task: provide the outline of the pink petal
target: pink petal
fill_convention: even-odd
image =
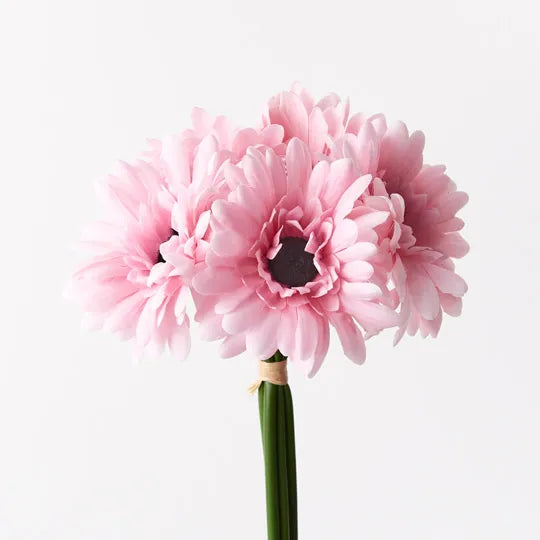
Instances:
[[[456,233],[451,233],[443,236],[437,243],[435,247],[438,250],[450,257],[460,258],[466,255],[469,250],[469,246],[467,242],[462,238],[460,234]]]
[[[456,317],[461,315],[462,307],[462,299],[449,294],[441,293],[440,296],[440,300],[441,306],[444,312],[451,316]]]
[[[464,280],[454,272],[432,264],[425,264],[424,267],[436,286],[441,292],[450,294],[459,297],[463,296],[467,290],[467,286]]]
[[[338,253],[338,258],[344,263],[367,259],[377,254],[377,245],[367,242],[358,242],[343,250]]]
[[[464,222],[461,218],[453,217],[446,221],[439,223],[437,227],[438,231],[442,233],[456,232],[464,228]]]
[[[190,289],[186,286],[182,286],[178,294],[174,307],[174,313],[177,321],[182,321],[185,317],[187,304],[190,294]]]
[[[401,165],[402,176],[412,177],[420,171],[423,161],[423,152],[425,141],[425,135],[420,131],[416,131],[411,134],[408,142],[408,146],[405,157]]]
[[[265,305],[256,294],[254,294],[245,301],[234,311],[223,316],[223,327],[227,333],[234,335],[240,332],[244,332],[251,328],[255,327],[266,309],[267,309]]]
[[[147,300],[143,291],[139,291],[135,293],[119,302],[111,311],[105,320],[103,328],[108,331],[115,332],[125,328],[129,321],[130,314],[138,312]]]
[[[308,375],[311,379],[318,372],[327,354],[329,348],[330,336],[328,321],[324,318],[318,316],[317,320],[318,324],[318,340],[316,349],[314,354],[314,358],[311,370]]]
[[[368,187],[372,179],[371,175],[367,174],[359,178],[350,186],[346,189],[336,205],[334,213],[335,219],[338,220],[345,218],[351,211],[354,204],[365,191]]]
[[[234,126],[230,119],[226,117],[221,115],[216,117],[213,124],[213,130],[219,142],[221,147],[226,148],[231,148],[234,128]]]
[[[289,193],[293,193],[297,190],[306,194],[308,183],[312,169],[312,162],[308,147],[300,139],[294,138],[288,144],[285,161],[287,172],[287,181]]]
[[[244,352],[246,348],[245,343],[245,337],[242,333],[237,335],[228,336],[220,343],[220,356],[223,358],[228,358],[236,356]]]
[[[298,321],[296,329],[296,346],[294,354],[292,355],[294,360],[307,361],[311,360],[315,352],[317,345],[317,317],[309,306],[302,306],[297,309],[297,319]]]
[[[223,165],[222,170],[224,178],[231,191],[235,189],[246,182],[245,176],[243,170],[239,166],[235,165],[230,162],[225,162]]]
[[[216,316],[209,316],[204,319],[200,324],[200,329],[199,334],[202,339],[206,341],[214,341],[223,338],[227,335],[223,329],[221,323],[221,318]]]
[[[355,222],[359,228],[366,228],[371,229],[376,227],[384,223],[389,216],[389,212],[379,211],[375,211],[367,213],[355,218]]]
[[[264,193],[264,197],[272,207],[271,201],[277,202],[274,187],[273,179],[271,176],[270,169],[267,165],[265,155],[255,148],[249,148],[246,155],[243,160],[243,167],[246,179],[250,186],[259,194]]]
[[[310,200],[314,198],[319,198],[319,196],[325,187],[327,178],[330,170],[330,165],[325,161],[321,161],[315,165],[312,171],[306,195],[306,200]]]
[[[257,224],[250,214],[245,212],[244,208],[238,204],[224,200],[216,200],[212,206],[212,212],[216,220],[227,230],[233,230],[241,235],[247,230],[252,230],[257,228]]]
[[[284,135],[284,130],[283,126],[277,124],[273,124],[268,126],[262,130],[261,135],[262,143],[267,146],[271,148],[275,147],[283,141]]]
[[[385,305],[374,302],[355,299],[344,299],[343,302],[345,311],[354,317],[357,322],[370,334],[374,334],[384,329],[398,325],[398,316],[396,312]]]
[[[234,290],[233,294],[220,295],[219,299],[215,300],[215,313],[218,314],[223,315],[232,311],[252,294],[253,290],[248,287],[244,286]]]
[[[228,293],[242,288],[243,286],[237,271],[228,267],[208,267],[199,272],[194,276],[192,285],[197,292],[204,295]]]
[[[137,345],[142,348],[148,345],[152,339],[155,332],[157,315],[156,308],[151,304],[153,303],[147,301],[140,314],[136,329]]]
[[[269,217],[271,210],[267,208],[265,199],[260,197],[259,193],[247,185],[239,185],[230,200],[233,200],[242,206],[244,210],[254,217],[257,223],[264,223]],[[260,231],[256,230],[254,231],[248,231],[252,234],[256,234]]]
[[[273,150],[267,148],[266,155],[266,163],[271,175],[275,193],[277,199],[279,199],[285,195],[287,191],[287,180],[283,162],[283,160],[277,156]]]
[[[417,271],[410,274],[407,281],[408,287],[414,304],[424,319],[433,320],[437,315],[440,309],[440,305],[437,290],[431,280]]]
[[[246,128],[238,131],[235,136],[233,142],[232,147],[232,153],[238,156],[243,156],[245,153],[247,148],[254,145],[258,143],[258,133],[252,128]]]
[[[308,140],[311,151],[316,152],[321,152],[323,151],[328,134],[328,128],[322,111],[317,107],[310,112],[309,121]]]
[[[331,249],[334,253],[348,248],[356,242],[358,232],[357,227],[354,221],[347,219],[343,219],[337,223],[329,243]]]
[[[246,256],[250,246],[249,239],[236,232],[231,230],[223,231],[224,232],[219,231],[215,233],[211,241],[211,249],[218,255],[223,257]]]
[[[342,281],[341,297],[350,297],[351,299],[368,300],[376,299],[382,295],[382,291],[376,284],[367,282],[354,282]]]
[[[277,340],[278,338],[278,348],[284,356],[289,356],[294,352],[296,344],[295,342],[296,334],[296,329],[298,321],[295,309],[289,309],[282,310]]]
[[[299,137],[304,141],[308,141],[308,117],[307,112],[302,102],[298,96],[291,92],[283,92],[281,96],[281,107],[287,119],[287,124],[290,131],[288,135],[290,137]]]
[[[331,316],[330,320],[331,324],[335,327],[342,345],[344,353],[349,359],[358,364],[362,364],[365,360],[366,356],[366,352],[364,339],[360,330],[354,322],[352,318],[346,315],[336,313]]]
[[[429,335],[435,338],[438,334],[441,326],[442,320],[442,310],[441,309],[433,320],[427,320],[423,319],[419,321],[419,325],[420,331],[422,337],[426,337]]]
[[[468,195],[463,192],[456,191],[456,192],[450,194],[445,202],[440,209],[440,220],[445,221],[454,217],[457,212],[468,203]]]
[[[163,139],[161,154],[167,168],[167,175],[170,185],[176,190],[182,185],[189,185],[191,177],[190,169],[189,155],[181,136],[170,136]]]
[[[341,269],[341,276],[348,281],[366,281],[371,278],[374,272],[374,269],[372,265],[362,260],[356,260],[351,262],[344,264]]]
[[[280,311],[268,309],[263,311],[263,315],[258,319],[257,324],[250,328],[246,335],[246,349],[249,354],[260,360],[268,359],[277,351],[277,337],[276,332],[279,327],[280,317]]]
[[[394,336],[393,345],[396,346],[400,342],[404,335],[408,325],[411,312],[410,300],[408,298],[403,302],[401,310],[399,314],[399,327]]]
[[[191,342],[189,330],[189,326],[186,321],[186,323],[179,327],[177,329],[168,339],[168,344],[172,354],[178,359],[182,361],[186,359],[189,353],[191,346]]]
[[[210,209],[201,213],[197,221],[195,229],[195,237],[200,239],[204,237],[208,228],[210,221],[211,214]]]
[[[338,159],[330,163],[330,169],[327,180],[324,186],[324,190],[321,197],[324,204],[329,208],[335,207],[345,190],[354,183],[358,176],[353,163],[351,159]]]
[[[404,299],[406,295],[406,283],[407,273],[400,256],[397,254],[393,269],[392,270],[392,278],[394,282],[397,291],[399,295],[400,299]]]

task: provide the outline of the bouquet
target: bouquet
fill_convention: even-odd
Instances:
[[[219,341],[219,354],[227,359],[245,352],[258,362],[258,379],[249,391],[258,391],[266,481],[268,540],[294,540],[298,538],[296,470],[293,406],[287,375],[288,362],[313,378],[325,360],[333,326],[347,358],[360,365],[366,358],[365,340],[388,328],[395,328],[395,345],[407,334],[436,337],[445,314],[459,316],[467,283],[455,272],[453,259],[465,256],[469,247],[459,232],[465,223],[455,215],[467,202],[467,194],[458,190],[443,166],[423,164],[424,135],[418,131],[410,133],[404,123],[387,124],[384,115],[350,114],[349,104],[333,93],[316,102],[307,90],[296,84],[268,100],[257,126],[240,128],[223,116],[214,117],[199,108],[192,111],[192,127],[176,135],[150,141],[147,149],[134,163],[120,163],[116,172],[97,183],[97,193],[105,208],[103,219],[92,223],[83,233],[80,245],[92,255],[74,273],[66,293],[82,305],[88,327],[106,329],[134,342],[135,354],[157,354],[165,348],[181,360],[190,352],[190,320],[199,322],[203,339]]]

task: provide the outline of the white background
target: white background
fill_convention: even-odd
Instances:
[[[437,340],[406,339],[393,350],[390,333],[369,342],[367,364],[359,368],[347,362],[335,340],[324,368],[313,381],[291,373],[296,408],[301,539],[306,540],[537,540],[540,536],[540,360],[538,352],[539,264],[540,37],[533,0],[430,0],[354,2],[280,1],[11,1],[2,0],[0,18],[1,292],[0,416],[0,540],[264,540],[265,528],[263,469],[256,400],[244,391],[255,375],[255,363],[249,358],[218,360],[214,344],[202,344],[195,334],[192,354],[185,364],[168,357],[133,363],[130,346],[109,335],[81,332],[79,310],[61,299],[61,291],[77,259],[69,247],[96,213],[92,181],[112,168],[116,158],[134,159],[149,136],[159,137],[186,128],[193,104],[247,123],[255,121],[266,98],[299,79],[318,96],[333,90],[352,99],[353,110],[381,111],[427,133],[426,161],[447,164],[451,175],[471,198],[462,214],[472,251],[457,267],[470,285],[461,319],[447,319]]]

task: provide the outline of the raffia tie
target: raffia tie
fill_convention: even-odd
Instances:
[[[248,392],[252,395],[258,390],[262,382],[268,382],[277,385],[281,385],[283,386],[288,384],[287,364],[287,360],[283,360],[279,362],[273,362],[259,361],[258,367],[259,375],[258,380],[248,388]]]

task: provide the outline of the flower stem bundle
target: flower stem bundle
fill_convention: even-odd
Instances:
[[[264,457],[266,485],[267,525],[269,540],[298,540],[296,466],[294,420],[292,396],[289,385],[278,385],[271,382],[263,381],[259,387],[258,394],[260,418]],[[266,362],[281,362],[286,361],[279,351]]]

